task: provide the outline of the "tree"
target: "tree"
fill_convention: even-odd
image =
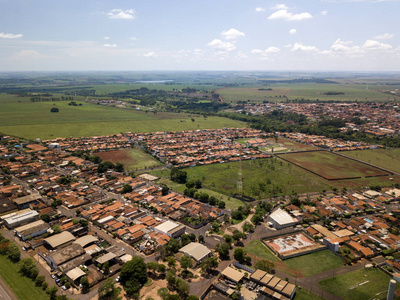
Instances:
[[[175,272],[173,270],[169,270],[166,275],[166,278],[169,288],[172,289],[175,287],[176,277]]]
[[[62,231],[60,226],[59,225],[55,225],[52,227],[52,231],[53,230],[55,234],[61,233],[61,231]]]
[[[250,232],[254,230],[254,226],[251,223],[245,222],[246,223],[242,225],[243,232]]]
[[[56,107],[52,107],[50,111],[53,112],[59,112],[59,108]]]
[[[56,286],[51,286],[53,287],[49,287],[46,289],[46,293],[49,294],[51,300],[54,299],[55,299],[57,291],[58,291],[58,287]]]
[[[14,262],[18,262],[20,260],[21,252],[19,247],[16,243],[12,242],[13,243],[9,243],[7,253],[8,258],[12,261]]]
[[[220,245],[218,244],[217,243],[216,248],[220,258],[223,259],[229,259],[229,253],[230,245],[226,243],[224,243]]]
[[[175,239],[171,238],[167,245],[165,249],[167,253],[172,254],[174,254],[178,252],[181,247],[181,245],[179,241]]]
[[[88,291],[89,289],[89,281],[87,277],[88,276],[83,276],[82,278],[81,276],[80,283],[82,286],[82,290],[84,291]]]
[[[235,240],[236,244],[238,241],[246,236],[246,234],[236,229],[233,233],[233,234],[232,238]]]
[[[234,258],[240,263],[244,263],[246,259],[246,251],[245,253],[244,249],[240,248],[236,248],[234,252]]]
[[[166,184],[161,184],[162,190],[162,196],[164,196],[168,194],[170,189],[169,188]]]
[[[192,267],[193,266],[193,262],[191,258],[189,256],[185,255],[181,257],[180,262],[181,267],[185,269],[185,270]]]
[[[102,267],[102,268],[104,272],[104,274],[108,274],[110,270],[109,262],[108,261],[104,263]]]
[[[22,259],[20,265],[20,269],[19,271],[25,276],[29,278],[34,279],[38,276],[39,270],[34,260],[30,257]]]
[[[185,299],[188,295],[190,291],[190,287],[188,283],[185,281],[179,278],[176,280],[175,286],[176,290],[181,298],[181,299]]]
[[[45,281],[44,281],[41,286],[43,290],[46,290],[48,287],[48,283]]]
[[[257,269],[259,269],[269,273],[271,273],[274,267],[274,265],[271,261],[265,260],[259,260],[261,261],[257,261],[254,266]]]
[[[233,240],[232,235],[228,234],[224,234],[226,235],[223,235],[225,242],[229,244],[230,245],[232,244]]]
[[[187,179],[187,172],[179,169],[176,167],[172,167],[171,170],[170,175],[170,179],[175,182],[183,184],[186,183]]]
[[[49,223],[51,221],[51,217],[47,214],[43,214],[40,218],[45,222]]]
[[[220,209],[224,209],[226,205],[224,201],[223,202],[222,200],[218,202],[218,206]]]
[[[210,273],[218,267],[218,261],[216,257],[208,257],[201,263],[201,267],[202,271],[206,273]]]
[[[132,186],[128,184],[124,184],[123,187],[123,188],[121,193],[123,194],[131,192],[133,189],[133,187]]]
[[[117,300],[119,299],[120,289],[116,288],[113,280],[111,279],[113,278],[108,278],[101,284],[98,290],[99,300]]]
[[[181,246],[183,247],[191,243],[191,241],[190,236],[184,233],[185,234],[182,234],[180,238],[181,238]]]
[[[144,259],[138,256],[134,256],[131,260],[127,262],[122,266],[120,274],[120,281],[128,295],[133,296],[138,294],[141,287],[148,279],[147,274],[147,267]]]
[[[190,295],[185,299],[188,300],[199,300],[199,297],[198,297],[194,295]]]
[[[251,222],[256,225],[257,224],[261,222],[262,220],[262,216],[259,214],[254,214],[251,219]]]
[[[115,165],[114,170],[117,172],[124,172],[124,167],[122,163],[117,162]]]
[[[204,237],[201,233],[198,238],[199,243],[204,243]]]
[[[211,231],[214,232],[218,232],[220,227],[220,224],[216,221],[214,221],[211,225]]]
[[[38,286],[42,286],[43,282],[45,282],[45,276],[41,275],[42,276],[37,276],[35,280],[35,285]]]

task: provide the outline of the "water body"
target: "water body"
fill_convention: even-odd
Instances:
[[[135,81],[138,83],[161,83],[172,82],[175,80],[151,80],[147,81]]]

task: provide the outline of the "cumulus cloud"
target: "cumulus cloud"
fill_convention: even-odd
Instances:
[[[312,18],[312,16],[311,14],[307,12],[303,12],[298,14],[294,14],[290,12],[289,13],[286,9],[283,9],[279,10],[270,15],[268,18],[270,20],[280,19],[288,21],[298,21]]]
[[[109,19],[134,19],[135,17],[135,11],[132,9],[123,10],[121,9],[114,9],[107,13],[107,15]]]
[[[326,16],[328,13],[328,11],[323,11],[322,10],[321,15]]]
[[[116,48],[117,46],[117,44],[105,44],[102,46],[109,48]]]
[[[271,7],[271,9],[276,10],[286,10],[289,8],[284,4],[276,4],[275,6]]]
[[[363,48],[373,50],[388,50],[392,49],[392,46],[388,44],[382,43],[378,41],[372,40],[368,40],[364,43]]]
[[[8,33],[0,32],[0,38],[5,39],[15,39],[23,37],[23,35],[21,34],[16,34]]]
[[[291,29],[290,28],[289,33],[293,35],[297,33],[297,30],[295,29]]]
[[[394,34],[386,33],[385,34],[379,35],[374,37],[374,39],[382,40],[389,39],[390,39],[394,37]]]
[[[221,35],[225,37],[225,39],[231,40],[236,39],[239,37],[244,36],[246,35],[242,32],[241,32],[234,28],[232,28],[230,29],[222,32]]]
[[[271,46],[264,50],[259,49],[255,49],[251,50],[252,55],[253,54],[260,55],[264,57],[270,55],[268,54],[272,54],[280,52],[280,48],[273,46]]]
[[[308,46],[304,45],[301,43],[295,43],[291,51],[296,52],[296,51],[311,52],[317,52],[320,50],[314,46]]]
[[[103,38],[105,39],[103,40],[109,40],[111,38],[107,36]]]
[[[235,44],[230,42],[225,42],[219,39],[214,39],[214,40],[207,44],[209,46],[215,49],[219,50],[223,52],[229,52],[235,50],[236,48]]]
[[[142,55],[145,57],[155,57],[155,53],[153,52],[149,52]]]
[[[361,48],[358,46],[352,46],[353,41],[343,41],[339,39],[337,39],[332,45],[330,49],[331,52],[334,53],[342,53],[354,55],[355,54],[359,54],[363,52]]]
[[[254,10],[257,12],[263,12],[267,9],[260,7],[258,7]]]

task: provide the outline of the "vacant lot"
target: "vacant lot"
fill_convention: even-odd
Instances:
[[[103,161],[110,161],[114,163],[118,162],[123,164],[126,171],[132,171],[141,169],[145,169],[157,166],[161,166],[162,164],[150,155],[146,153],[139,149],[122,149],[124,150],[109,151],[101,152],[97,152],[96,155],[100,156]]]
[[[347,151],[342,154],[367,162],[395,172],[400,172],[400,149],[376,149],[374,150],[369,150]]]
[[[295,153],[280,155],[280,157],[294,164],[321,176],[327,180],[352,178],[359,177],[388,175],[388,173],[379,169],[370,166],[329,152],[325,151],[319,151],[317,152]]]
[[[14,102],[0,103],[0,132],[29,139],[37,139],[35,138],[47,139],[59,137],[104,135],[121,133],[122,132],[143,132],[166,131],[193,130],[209,128],[238,127],[244,127],[247,125],[243,122],[217,117],[209,117],[205,119],[201,116],[172,113],[164,113],[160,112],[156,114],[150,112],[146,113],[134,110],[122,109],[87,103],[83,102],[83,106],[68,106],[69,101],[58,102]],[[54,113],[49,111],[54,107],[59,108],[59,113]]]
[[[323,289],[344,299],[386,299],[387,291],[391,277],[380,270],[375,268],[366,268],[330,278],[319,282],[319,286]],[[400,287],[398,282],[396,288]]]
[[[7,258],[0,254],[0,275],[17,297],[18,299],[23,300],[29,300],[33,299],[42,300],[46,300],[49,298],[46,294],[40,287],[36,287],[34,281],[19,274],[19,264],[11,263]]]

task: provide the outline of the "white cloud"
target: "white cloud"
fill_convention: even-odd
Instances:
[[[235,44],[230,42],[225,42],[219,39],[214,39],[214,40],[207,44],[209,46],[215,49],[219,50],[223,52],[229,52],[235,50],[236,48]]]
[[[354,42],[350,41],[343,41],[339,39],[337,39],[332,45],[330,49],[330,52],[333,53],[343,53],[351,55],[359,54],[363,53],[362,49],[358,46],[352,46],[350,45]]]
[[[41,55],[37,51],[31,50],[22,50],[20,51],[15,53],[14,56],[17,57],[40,57]]]
[[[111,19],[134,19],[135,17],[135,11],[132,9],[125,10],[119,9],[114,9],[107,13],[108,18]]]
[[[136,37],[130,37],[129,40],[134,41],[138,40],[137,39]]]
[[[387,44],[372,40],[368,40],[364,43],[363,48],[373,50],[388,50],[392,49],[392,46],[388,44]]]
[[[328,13],[328,11],[323,11],[322,10],[321,15],[326,16]]]
[[[263,12],[267,9],[261,7],[257,7],[255,10],[255,12]]]
[[[109,40],[111,38],[107,36],[103,38],[105,39],[103,40]]]
[[[280,49],[276,47],[272,46],[270,47],[265,50],[265,53],[269,54],[270,53],[276,53],[280,52]]]
[[[145,57],[155,57],[156,56],[154,52],[149,52],[142,55]]]
[[[251,50],[251,53],[256,54],[262,54],[265,52],[263,50],[259,49],[255,49]]]
[[[385,34],[379,35],[374,37],[374,39],[384,40],[385,39],[390,39],[394,37],[394,34],[386,33]]]
[[[291,51],[296,52],[296,51],[313,52],[317,52],[320,50],[314,46],[308,46],[304,45],[301,43],[295,43]]]
[[[244,36],[246,35],[242,32],[241,32],[234,28],[232,28],[230,29],[222,32],[221,35],[225,37],[225,39],[231,40],[236,39],[239,37]]]
[[[297,33],[297,30],[295,29],[291,29],[290,28],[289,33],[293,35]]]
[[[275,6],[271,7],[271,9],[276,10],[286,10],[289,8],[284,4],[276,4]]]
[[[16,34],[8,33],[0,32],[0,38],[7,39],[15,39],[23,37],[23,35],[21,34]]]
[[[106,47],[111,48],[116,48],[117,46],[117,44],[105,44],[102,46]]]
[[[289,13],[286,9],[282,9],[275,12],[268,17],[269,20],[282,19],[288,21],[298,21],[312,18],[312,16],[311,14],[307,12],[303,12],[298,14],[294,14],[290,12]]]
[[[271,46],[264,50],[259,49],[255,49],[251,50],[252,55],[253,54],[260,55],[263,57],[265,57],[271,54],[277,53],[281,51],[280,50],[279,48],[274,46]]]

